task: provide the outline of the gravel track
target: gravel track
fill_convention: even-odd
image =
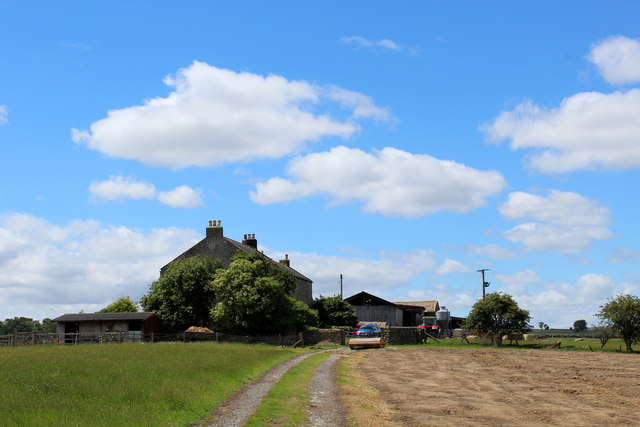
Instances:
[[[295,366],[308,357],[319,352],[312,352],[292,358],[274,367],[253,383],[246,385],[216,408],[212,412],[206,421],[191,427],[242,427],[262,402],[265,396],[289,369]],[[337,427],[346,426],[345,413],[339,398],[339,389],[335,383],[337,363],[341,357],[346,357],[351,351],[347,349],[342,351],[324,350],[334,352],[317,367],[309,385],[309,405],[307,412],[311,425],[315,427],[322,427],[326,426]]]
[[[276,366],[267,372],[260,378],[254,382],[245,386],[224,402],[213,411],[207,421],[193,427],[240,427],[244,425],[250,416],[254,413],[266,394],[280,379],[288,370],[295,366],[308,357],[317,353],[313,352],[294,357]]]
[[[308,415],[311,425],[315,427],[322,427],[326,426],[337,427],[346,425],[344,413],[339,397],[339,391],[335,382],[336,376],[336,367],[340,358],[345,356],[337,352],[331,355],[317,367],[314,375],[309,385],[309,406],[307,410]]]

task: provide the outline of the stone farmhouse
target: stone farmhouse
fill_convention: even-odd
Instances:
[[[220,220],[210,220],[206,228],[205,238],[160,269],[161,277],[171,263],[175,261],[192,257],[198,255],[206,255],[221,260],[225,268],[229,265],[234,255],[239,252],[243,252],[247,253],[258,252],[258,244],[254,234],[245,234],[243,240],[239,242],[224,236],[223,232],[223,228]],[[293,296],[307,304],[313,303],[312,294],[312,280],[308,278],[290,266],[290,261],[286,253],[283,259],[277,262],[266,256],[265,258],[279,267],[288,271],[295,277],[297,286]]]

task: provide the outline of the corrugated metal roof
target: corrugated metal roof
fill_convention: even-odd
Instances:
[[[146,320],[149,318],[157,315],[151,312],[137,312],[133,313],[81,313],[65,314],[54,319],[52,321],[61,322],[69,322],[92,321],[118,321],[141,320]]]
[[[395,302],[393,304],[406,306],[423,307],[424,311],[431,312],[436,312],[439,308],[439,304],[437,300],[430,300],[428,301],[424,301],[402,302]]]

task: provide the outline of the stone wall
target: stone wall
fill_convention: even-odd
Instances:
[[[416,327],[389,327],[383,329],[383,337],[387,345],[400,345],[421,344],[424,339],[424,335],[420,329]]]

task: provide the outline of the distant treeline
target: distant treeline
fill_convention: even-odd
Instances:
[[[48,318],[43,319],[42,322],[24,317],[15,317],[12,319],[5,319],[5,322],[0,321],[0,335],[6,335],[15,333],[26,332],[49,333],[56,332],[56,322],[54,322]]]

